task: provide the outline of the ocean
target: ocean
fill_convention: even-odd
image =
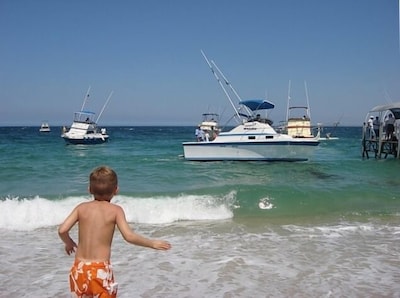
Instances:
[[[194,139],[194,127],[106,127],[111,138],[107,144],[85,146],[67,145],[61,137],[61,127],[52,127],[51,133],[39,133],[39,127],[0,127],[0,230],[1,244],[0,297],[69,297],[68,273],[74,256],[67,256],[57,233],[57,227],[78,203],[92,199],[87,192],[89,172],[98,165],[108,165],[115,169],[119,177],[120,193],[111,201],[122,206],[132,227],[143,236],[168,240],[173,245],[171,250],[162,252],[127,244],[116,231],[111,258],[119,288],[119,297],[309,297],[400,297],[400,159],[361,159],[361,127],[337,127],[334,134],[340,139],[322,141],[311,160],[304,162],[190,162],[183,159],[182,142]],[[75,227],[71,234],[76,240],[77,232]]]

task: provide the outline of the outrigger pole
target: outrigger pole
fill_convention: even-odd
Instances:
[[[307,115],[309,119],[311,119],[311,115],[309,101],[308,90],[306,81],[304,81],[305,90],[307,105]]]
[[[239,101],[239,103],[242,99],[241,98],[233,87],[224,75],[222,71],[221,71],[213,60],[211,62],[216,68],[223,78],[225,82],[226,85],[228,85]],[[250,115],[251,113],[247,106],[244,106],[246,110]]]
[[[289,80],[288,87],[288,91],[287,106],[286,120],[286,124],[288,124],[289,116],[289,109],[290,105],[289,101],[291,100],[290,94],[291,90],[291,80]]]
[[[211,62],[215,67],[221,75],[222,76],[224,80],[226,85],[228,85],[240,102],[241,100],[241,98],[233,87],[224,75],[222,71],[221,71],[213,60],[211,60]]]
[[[85,110],[84,109],[84,107],[88,98],[89,98],[89,94],[91,87],[90,85],[89,87],[84,98],[83,105],[82,103],[81,111]]]
[[[232,101],[232,100],[229,95],[219,78],[219,77],[215,71],[214,71],[213,67],[206,56],[202,50],[201,51],[201,52],[208,65],[209,66],[211,71],[215,77],[227,97],[233,108],[237,117],[237,119],[241,119],[241,118],[238,111]],[[224,81],[228,84],[226,80]],[[221,72],[222,76],[224,75]],[[213,64],[215,65],[214,62]]]
[[[98,121],[103,112],[111,97],[113,93],[113,92],[112,90],[106,101],[104,105],[103,106],[102,110],[100,111],[99,115],[96,120],[96,123],[98,123]]]

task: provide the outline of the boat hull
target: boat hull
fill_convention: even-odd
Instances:
[[[319,141],[270,141],[258,142],[228,142],[224,143],[212,142],[189,142],[183,143],[184,157],[186,160],[199,161],[267,161],[307,161],[313,153],[314,149],[319,145]]]
[[[100,135],[96,136],[90,135],[78,138],[71,138],[65,135],[62,136],[62,137],[65,141],[67,144],[80,145],[78,144],[87,145],[97,144],[106,143],[108,140],[108,135]]]

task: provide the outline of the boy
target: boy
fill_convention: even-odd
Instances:
[[[90,175],[89,187],[89,191],[94,197],[93,201],[81,203],[76,207],[59,227],[58,232],[60,237],[65,244],[65,250],[68,255],[76,251],[75,257],[75,261],[71,269],[69,277],[71,293],[77,297],[116,297],[117,293],[117,285],[114,281],[112,268],[110,263],[111,251],[111,247],[115,226],[117,226],[123,237],[126,241],[132,244],[151,248],[159,250],[167,250],[172,247],[167,241],[149,239],[133,232],[126,220],[124,211],[120,206],[110,203],[111,199],[118,193],[118,180],[117,175],[114,170],[104,165],[93,170]],[[70,229],[78,222],[79,228],[79,238],[78,245],[72,240],[69,234]]]

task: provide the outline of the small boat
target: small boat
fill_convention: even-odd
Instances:
[[[388,155],[393,155],[395,158],[400,159],[400,102],[391,103],[383,105],[379,105],[371,109],[367,114],[363,124],[362,135],[362,158],[369,158],[369,154],[373,153],[376,158],[387,158]]]
[[[48,123],[47,122],[43,122],[41,125],[40,130],[39,128],[39,132],[50,132],[51,130],[51,129]]]
[[[333,140],[337,140],[340,138],[333,135],[337,127],[340,123],[339,121],[338,121],[334,123],[332,130],[326,133],[325,132],[325,137],[320,137],[320,140],[323,141]]]
[[[272,126],[272,121],[266,117],[262,117],[261,113],[269,109],[273,109],[275,105],[271,102],[262,99],[242,100],[239,101],[239,107],[235,107],[227,91],[219,78],[217,73],[203,52],[202,53],[218,82],[219,82],[235,111],[234,117],[237,121],[238,125],[228,131],[222,131],[212,140],[195,141],[182,143],[184,153],[183,155],[186,160],[197,161],[223,161],[227,160],[232,161],[305,161],[309,159],[315,149],[319,144],[318,138],[296,138],[289,135],[276,132]],[[212,62],[218,72],[225,80],[225,84],[231,88],[239,99],[241,99],[217,66]]]
[[[68,129],[64,127],[62,133],[61,137],[65,140],[67,144],[75,144],[73,145],[82,144],[99,144],[107,142],[109,138],[105,128],[100,128],[97,123],[101,115],[109,101],[111,97],[112,93],[111,93],[103,107],[97,119],[95,118],[96,114],[93,112],[85,110],[84,109],[86,102],[89,96],[90,87],[84,99],[82,107],[80,111],[74,113],[74,117],[73,122],[70,128]]]

